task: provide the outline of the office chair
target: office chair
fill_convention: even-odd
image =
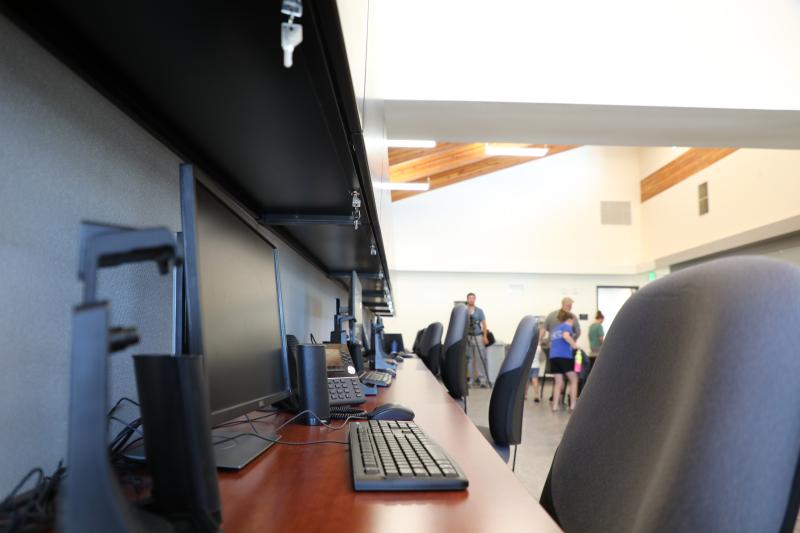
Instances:
[[[532,316],[525,316],[518,325],[509,351],[502,364],[491,395],[489,410],[489,427],[477,427],[505,462],[509,462],[510,446],[514,446],[514,456],[512,466],[512,472],[515,468],[516,456],[516,447],[521,441],[525,389],[528,385],[528,377],[536,351],[539,333],[537,320]]]
[[[420,356],[421,352],[420,343],[424,333],[425,329],[423,328],[417,332],[413,345],[412,350],[416,355]]]
[[[418,354],[428,368],[434,375],[438,376],[441,368],[442,350],[442,344],[443,324],[436,322],[429,325],[424,331],[418,347],[419,352]]]
[[[467,410],[467,403],[466,398],[469,393],[467,382],[466,339],[469,318],[467,307],[462,304],[458,304],[452,309],[443,348],[443,364],[441,370],[442,380],[450,395],[454,398],[463,400],[465,413]]]
[[[541,496],[541,503],[565,531],[793,531],[800,499],[800,393],[800,269],[783,262],[757,257],[738,257],[713,261],[674,273],[644,287],[626,302],[610,327],[602,351],[567,426]]]

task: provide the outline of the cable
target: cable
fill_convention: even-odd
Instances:
[[[275,416],[281,412],[281,411],[276,410],[264,415],[252,418],[249,418],[249,420],[235,420],[223,423],[213,427],[212,429],[218,429],[233,426],[239,425],[250,421],[251,423]]]
[[[316,340],[312,332],[309,336],[312,344],[319,344]]]
[[[137,407],[141,407],[139,403],[127,397],[121,397],[115,404],[111,409],[108,414],[110,416],[118,409],[123,401],[125,401]]]
[[[299,442],[290,442],[252,433],[241,433],[229,437],[225,437],[213,443],[215,445],[234,440],[246,436],[250,436],[258,438],[265,441],[277,444],[298,446],[320,444],[341,444],[345,445],[349,444],[349,441],[326,440]]]
[[[5,508],[8,503],[14,498],[19,491],[25,484],[34,474],[38,474],[38,478],[36,482],[35,486],[39,485],[45,477],[44,473],[41,468],[35,467],[27,473],[3,501],[0,505],[0,508]]]
[[[252,421],[246,413],[244,416],[252,429],[254,433],[259,434],[259,433]]]
[[[52,476],[46,476],[40,467],[35,468],[28,472],[9,494],[0,503],[0,529],[5,533],[20,531],[38,531],[50,529],[54,526],[56,511],[55,503],[57,491],[65,472],[64,464],[60,461]],[[33,476],[37,476],[35,485],[26,492],[20,493],[21,489],[31,480]]]
[[[140,436],[144,436],[142,432],[137,426],[141,425],[140,419],[137,419],[132,422],[127,422],[115,416],[109,416],[110,419],[124,425],[128,429],[139,434]]]
[[[332,444],[349,444],[348,441],[327,440],[299,442],[289,442],[260,435],[257,433],[242,433],[228,437],[223,437],[212,444],[215,445],[233,440],[241,437],[250,435],[261,439],[270,442],[287,445],[300,445],[323,444],[331,443]],[[273,433],[277,434],[284,428],[305,414],[310,414],[319,420],[319,416],[311,410],[304,410],[291,417],[275,429]],[[333,426],[321,421],[321,425],[333,431],[337,431],[343,429],[352,418],[359,418],[358,414],[347,418],[338,426]]]

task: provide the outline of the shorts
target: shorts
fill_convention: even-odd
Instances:
[[[537,367],[535,368],[531,368],[528,378],[530,380],[537,378],[538,378],[539,374],[539,368]]]
[[[574,360],[571,358],[550,358],[550,372],[554,374],[565,374],[568,372],[574,372]]]

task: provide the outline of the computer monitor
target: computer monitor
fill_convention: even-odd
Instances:
[[[207,382],[212,426],[289,397],[290,389],[277,253],[276,248],[257,231],[244,213],[237,212],[194,177],[191,165],[181,165],[181,211],[185,254],[186,344],[189,353],[202,355]],[[234,464],[222,464],[217,452],[218,466],[226,468],[241,468],[270,444],[262,439],[238,438],[219,447],[228,450]]]
[[[352,318],[350,322],[351,325],[350,330],[351,338],[356,342],[362,342],[361,331],[360,326],[363,322],[362,286],[357,273],[354,269],[351,273],[351,277],[349,301],[349,313]]]
[[[396,343],[396,352],[405,352],[405,349],[402,334],[396,333],[383,333],[383,344],[385,353],[390,353],[394,350],[391,349],[393,341]]]

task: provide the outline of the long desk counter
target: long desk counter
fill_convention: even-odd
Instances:
[[[469,532],[560,531],[557,526],[498,456],[463,411],[418,358],[403,362],[391,387],[380,390],[378,396],[369,398],[364,408],[369,410],[380,404],[390,402],[401,403],[414,410],[416,423],[444,449],[461,467],[470,480],[467,491],[445,492],[398,492],[372,493],[354,492],[348,444],[320,444],[304,446],[275,445],[240,472],[219,475],[224,517],[223,530],[228,533],[276,531],[285,532],[341,531],[350,533],[365,532]],[[347,426],[339,431],[293,424],[282,430],[282,438],[288,441],[347,440]],[[273,428],[289,417],[283,414],[254,423],[260,432]],[[241,431],[251,431],[245,422]]]

